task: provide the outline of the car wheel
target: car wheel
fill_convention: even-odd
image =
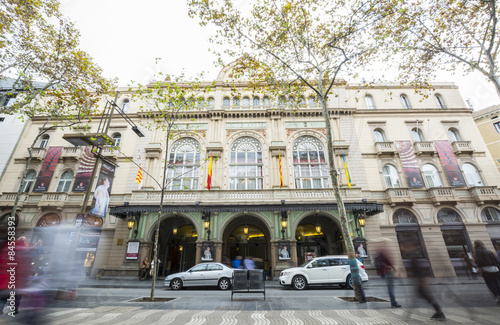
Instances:
[[[229,289],[231,284],[230,285],[230,280],[226,278],[223,278],[219,280],[218,286],[220,290],[227,290]]]
[[[306,280],[304,277],[299,275],[300,276],[295,276],[292,281],[292,287],[296,290],[301,290],[305,289],[307,285],[307,281]]]
[[[346,287],[349,289],[353,289],[353,286],[352,279],[351,275],[348,275],[346,279]]]
[[[171,281],[171,289],[175,290],[179,290],[182,289],[183,285],[182,280],[178,278],[176,278]]]

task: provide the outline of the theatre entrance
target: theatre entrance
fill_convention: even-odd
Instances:
[[[315,257],[330,255],[341,255],[345,254],[344,245],[340,228],[334,221],[327,217],[314,215],[304,218],[298,226],[296,230],[295,238],[297,242],[297,251],[298,265],[310,260]]]
[[[158,272],[158,276],[165,276],[169,274],[184,271],[195,265],[197,232],[193,224],[187,219],[183,217],[171,217],[162,221],[160,225],[160,230],[158,254],[159,263]],[[153,238],[154,243],[154,233]]]
[[[237,256],[241,256],[243,260],[247,257],[252,257],[255,263],[257,268],[264,268],[264,260],[270,260],[269,251],[270,253],[269,240],[268,241],[269,235],[265,226],[261,221],[256,218],[238,218],[232,221],[225,230],[224,235],[223,257],[228,257],[231,261],[235,260]]]

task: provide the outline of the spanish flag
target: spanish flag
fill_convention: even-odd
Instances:
[[[279,153],[279,165],[280,181],[280,188],[284,187],[283,186],[283,179],[282,170],[281,157]]]
[[[139,169],[135,180],[138,185],[138,189],[141,189],[142,187],[142,170],[141,159],[139,155]]]
[[[344,154],[342,153],[344,165],[345,170],[348,184],[348,187],[351,188],[351,180],[350,176],[346,163]]]
[[[208,174],[207,183],[207,189],[210,190],[211,186],[212,169],[212,154],[211,154],[209,162]]]

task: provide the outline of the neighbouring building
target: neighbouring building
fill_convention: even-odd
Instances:
[[[274,102],[268,96],[245,91],[245,80],[234,81],[230,65],[220,72],[212,92],[205,94],[204,102],[179,119],[166,153],[166,134],[163,129],[147,130],[144,126],[151,118],[139,109],[143,103],[133,101],[128,89],[123,89],[117,103],[141,130],[145,137],[138,137],[132,126],[118,114],[113,115],[107,134],[114,140],[114,146],[103,148],[101,154],[105,163],[95,176],[100,186],[111,189],[105,218],[78,216],[95,159],[89,150],[82,146],[72,146],[65,139],[97,131],[97,122],[91,129],[51,130],[35,152],[18,210],[19,234],[25,233],[34,241],[64,224],[81,226],[78,249],[93,275],[136,275],[143,257],[151,255],[156,230],[159,226],[159,275],[186,269],[208,258],[202,252],[209,246],[215,261],[251,256],[264,265],[267,259],[275,278],[283,268],[303,263],[313,256],[345,253],[344,242],[328,172],[325,121],[312,93],[306,93],[300,98],[283,98]],[[391,238],[397,263],[403,266],[408,258],[398,247],[407,240],[416,240],[420,245],[420,257],[435,277],[462,275],[467,272],[462,253],[471,253],[473,240],[480,239],[492,250],[492,243],[500,241],[499,174],[491,155],[474,121],[472,109],[467,108],[454,83],[436,83],[425,97],[415,93],[414,89],[394,84],[380,84],[369,88],[353,85],[335,87],[328,103],[338,175],[355,245],[363,244],[366,251],[365,263],[369,269],[373,255],[369,240],[384,237]],[[0,183],[0,218],[5,218],[12,206],[27,155],[27,149],[43,121],[40,117],[29,122]],[[168,163],[163,209],[159,213],[164,156]],[[142,167],[142,189],[136,182],[139,160]],[[48,176],[44,162],[49,157],[55,163]],[[211,189],[207,190],[207,177],[211,163]],[[344,157],[351,179],[349,187],[344,166]],[[280,254],[283,247],[289,248],[290,257]],[[95,199],[101,200],[102,191],[98,188]],[[298,102],[303,108],[289,109]]]

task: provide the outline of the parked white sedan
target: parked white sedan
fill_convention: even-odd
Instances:
[[[319,257],[305,263],[298,267],[286,269],[282,271],[279,278],[280,284],[285,286],[290,285],[297,290],[305,289],[309,285],[322,285],[335,284],[344,285],[352,289],[352,281],[348,257],[344,255],[337,255],[335,256],[331,256]],[[363,264],[356,259],[359,269],[361,280],[364,282],[368,281],[368,276],[365,271]]]
[[[169,287],[174,290],[179,290],[184,287],[207,286],[216,286],[222,290],[228,290],[231,286],[231,280],[233,272],[233,269],[221,263],[201,263],[184,272],[168,275],[164,281],[164,286]]]

